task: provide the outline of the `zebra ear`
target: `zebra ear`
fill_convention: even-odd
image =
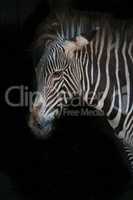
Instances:
[[[93,40],[93,37],[94,39],[97,32],[97,28],[96,30],[92,30],[92,31],[86,33],[82,33],[81,35],[90,42],[91,41]]]
[[[74,39],[71,41],[65,41],[64,46],[63,45],[65,52],[65,54],[71,57],[72,58],[74,54],[74,51],[79,50],[81,49],[89,43],[89,42],[85,37],[81,36],[77,36],[75,39],[74,41]]]

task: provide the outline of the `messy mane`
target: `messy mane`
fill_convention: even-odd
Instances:
[[[55,41],[60,38],[61,39],[65,41],[68,40],[70,41],[77,36],[81,35],[83,36],[97,30],[107,29],[109,34],[111,34],[114,32],[118,31],[121,33],[126,32],[124,31],[128,32],[129,36],[132,37],[133,33],[133,20],[129,20],[127,21],[114,18],[113,16],[109,14],[93,13],[94,12],[89,13],[84,11],[68,10],[64,11],[51,13],[39,26],[36,32],[33,44],[33,49],[38,51],[40,55],[41,54],[43,50],[51,41]]]
[[[45,41],[49,39],[53,39],[52,40],[56,39],[60,36],[64,40],[70,40],[76,36],[87,33],[91,30],[95,30],[96,29],[100,27],[98,26],[102,26],[107,22],[107,18],[111,20],[111,15],[105,14],[103,15],[99,13],[91,13],[72,10],[67,10],[57,13],[53,13],[48,16],[44,22],[42,22],[38,28],[38,29],[35,36],[35,46],[39,46],[42,45],[42,40]]]

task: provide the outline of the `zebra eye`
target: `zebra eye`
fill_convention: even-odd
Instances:
[[[58,78],[62,75],[62,71],[55,71],[53,74],[54,79],[55,78]]]
[[[52,42],[53,41],[49,39],[49,41],[48,39],[45,43],[45,46],[46,48],[49,47]]]

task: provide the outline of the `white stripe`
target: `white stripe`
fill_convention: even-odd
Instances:
[[[85,90],[85,83],[84,79],[85,81],[84,73],[82,60],[83,58],[83,53],[81,48],[79,61],[80,63],[80,67],[82,75],[80,76],[82,76],[83,90],[84,92]]]
[[[110,44],[111,41],[108,42],[107,50],[107,54],[106,65],[105,64],[106,70],[105,68],[106,72],[106,80],[107,78],[106,87],[102,97],[99,101],[97,106],[98,108],[98,109],[102,110],[103,106],[104,106],[104,102],[108,94],[109,89],[110,85],[110,82],[109,69],[110,56],[111,52],[111,42]]]
[[[129,45],[128,53],[133,64],[133,55],[132,51],[133,45],[133,41],[131,41]]]
[[[119,76],[119,66],[120,68],[119,63],[118,51],[119,47],[119,36],[117,33],[116,38],[116,44],[115,51],[116,65],[116,76],[118,91],[119,106],[117,113],[117,114],[113,120],[108,120],[113,129],[117,128],[119,124],[121,116],[122,107],[121,103],[122,105],[121,100],[121,95],[120,88],[120,84],[119,79],[120,81]]]
[[[80,81],[81,79],[81,71],[79,67],[78,68],[79,65],[78,52],[77,50],[75,53],[75,57],[76,65],[78,70],[79,76]]]
[[[94,43],[90,42],[91,56],[91,84],[93,84],[93,72],[94,68],[93,57],[93,44]]]
[[[87,49],[86,47],[86,52],[85,53],[87,57],[86,60],[85,72],[86,76],[87,84],[87,88],[84,98],[85,101],[88,105],[88,97],[90,90],[90,85],[88,73],[88,69],[89,57],[87,50]]]
[[[115,87],[114,87],[112,99],[111,105],[107,113],[105,114],[108,116],[109,118],[109,116],[113,110],[115,101],[115,94],[116,96],[115,91]]]
[[[100,65],[100,61],[103,51],[104,44],[105,38],[105,33],[103,29],[101,40],[100,49],[98,56],[97,64],[98,68],[98,77],[96,83],[96,84],[92,97],[90,101],[90,103],[91,105],[93,101],[96,94],[96,92],[98,88],[100,82],[101,76]]]
[[[130,81],[128,67],[126,56],[126,44],[127,46],[126,42],[126,40],[123,45],[122,54],[123,56],[125,69],[126,81],[127,85],[126,83],[127,89],[127,101],[126,114],[128,112],[130,104]]]

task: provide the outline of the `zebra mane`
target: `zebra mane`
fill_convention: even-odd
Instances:
[[[124,29],[132,30],[131,32],[130,30],[130,35],[133,35],[133,25],[132,20],[128,23],[126,23],[127,21],[116,19],[111,15],[109,14],[94,13],[92,12],[90,13],[82,11],[71,10],[67,10],[59,12],[53,13],[48,16],[45,21],[40,24],[35,35],[35,39],[33,43],[33,49],[39,50],[40,54],[43,50],[51,41],[55,41],[59,39],[60,38],[64,41],[71,41],[76,37],[81,35],[83,36],[87,34],[88,34],[88,39],[92,32],[100,29],[107,28],[109,34],[111,34],[114,30],[123,33],[123,23],[124,25]]]
[[[96,30],[100,28],[98,27],[103,27],[103,25],[105,25],[107,21],[107,19],[111,19],[111,16],[107,14],[93,13],[84,12],[72,10],[67,10],[57,13],[55,13],[51,15],[42,23],[40,25],[36,33],[35,39],[36,41],[35,46],[39,46],[44,45],[46,41],[50,39],[51,40],[58,39],[56,38],[61,37],[64,41],[67,40],[71,40],[77,36],[78,36],[91,33],[91,32]]]

